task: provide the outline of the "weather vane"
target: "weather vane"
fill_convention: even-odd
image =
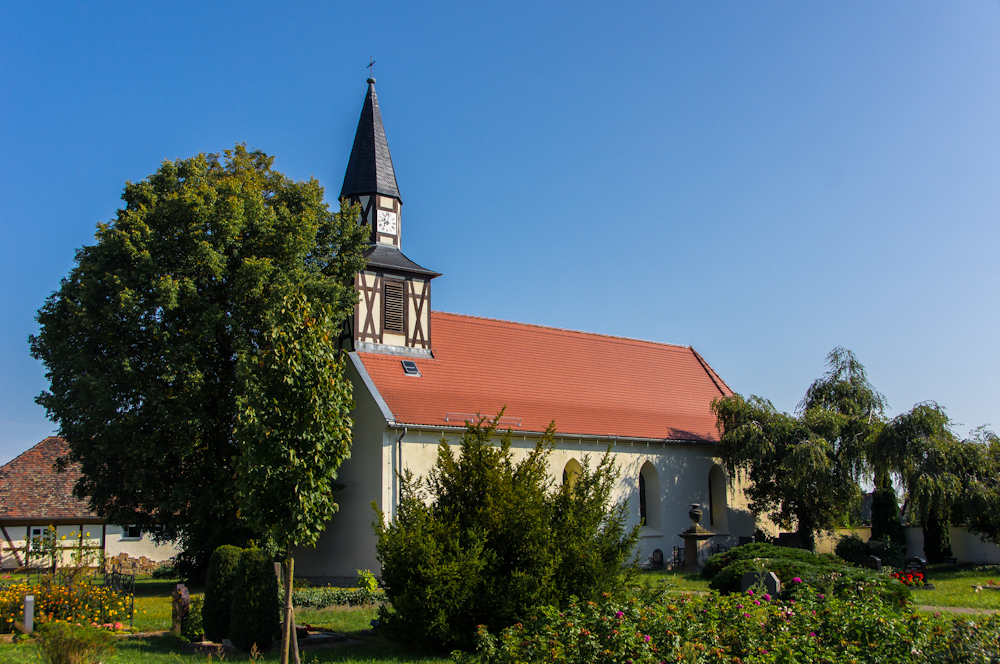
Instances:
[[[368,64],[366,68],[370,69],[369,76],[373,78],[374,70],[373,71],[373,66],[375,63],[374,59],[370,56],[370,63]]]

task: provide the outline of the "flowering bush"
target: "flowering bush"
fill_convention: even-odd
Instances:
[[[921,586],[925,584],[924,575],[920,572],[898,572],[890,574],[891,578],[895,579],[907,586]]]
[[[57,621],[53,621],[40,626],[38,630],[39,639],[37,645],[41,661],[45,664],[97,664],[105,656],[114,652],[113,638],[108,632],[88,626]]]
[[[793,596],[783,601],[762,593],[700,596],[645,593],[618,604],[610,600],[571,603],[564,611],[549,606],[530,613],[525,620],[495,635],[481,627],[477,636],[477,652],[456,655],[463,664],[513,664],[517,662],[558,662],[562,664],[655,664],[665,662],[739,662],[746,664],[785,662],[864,663],[994,661],[1000,656],[1000,618],[990,616],[972,623],[962,619],[949,621],[896,607],[863,590],[849,597],[832,597],[802,583],[795,584]],[[977,659],[962,659],[971,652]]]
[[[66,621],[85,624],[98,624],[113,623],[128,617],[127,599],[104,587],[91,585],[89,575],[76,571],[44,575],[36,585],[30,585],[26,582],[22,582],[0,585],[0,634],[15,631],[15,624],[23,620],[25,595],[33,595],[35,603],[35,624],[40,625],[52,621]]]

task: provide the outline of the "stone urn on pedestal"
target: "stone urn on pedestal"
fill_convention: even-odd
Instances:
[[[703,515],[703,511],[700,504],[692,504],[691,508],[688,513],[693,525],[678,535],[685,541],[685,570],[698,572],[704,565],[707,560],[709,551],[708,542],[715,534],[699,525]]]

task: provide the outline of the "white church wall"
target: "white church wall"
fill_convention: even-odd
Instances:
[[[659,487],[655,495],[647,494],[647,508],[657,507],[658,519],[640,528],[639,559],[644,560],[659,548],[669,560],[674,546],[683,546],[683,540],[677,535],[692,524],[687,514],[692,504],[702,504],[706,512],[709,504],[709,475],[718,462],[711,455],[711,446],[620,442],[611,448],[621,473],[612,498],[616,501],[628,501],[629,526],[639,525],[639,472],[647,462],[655,469]],[[426,476],[436,462],[438,444],[443,436],[452,445],[457,447],[461,437],[460,433],[447,431],[408,431],[402,446],[402,467],[419,476]],[[550,457],[550,474],[555,482],[561,482],[564,469],[573,462],[582,464],[589,455],[591,467],[595,466],[607,447],[607,441],[583,440],[557,437],[557,445]],[[726,497],[726,530],[715,528],[720,535],[711,542],[735,546],[739,536],[751,536],[754,532],[756,522],[747,509],[740,486],[728,486],[728,481],[723,493]],[[537,438],[515,434],[512,443],[515,459],[521,459],[534,447]],[[710,529],[707,512],[701,524]]]

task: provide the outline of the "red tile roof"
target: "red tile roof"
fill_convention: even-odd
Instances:
[[[69,452],[68,444],[60,437],[48,437],[0,468],[0,519],[35,519],[40,520],[78,518],[95,519],[95,515],[88,510],[85,503],[72,496],[73,487],[80,474],[77,466],[71,465],[64,473],[57,473],[53,467],[56,460]]]
[[[372,353],[357,354],[398,423],[437,426],[458,426],[471,414],[494,415],[506,405],[504,425],[516,431],[542,431],[552,419],[561,434],[717,442],[718,434],[710,407],[713,399],[733,392],[691,347],[680,346],[439,312],[431,312],[434,359],[408,358]],[[405,376],[400,360],[414,359],[422,376]]]

